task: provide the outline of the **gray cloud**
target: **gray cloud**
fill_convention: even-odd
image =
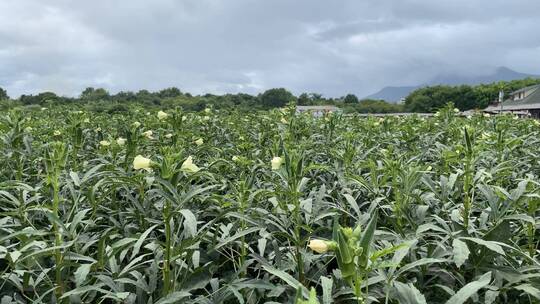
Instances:
[[[208,0],[165,0],[143,1],[2,0],[0,4],[0,86],[6,88],[11,96],[48,90],[67,95],[76,95],[86,86],[101,86],[113,91],[146,89],[155,90],[170,86],[194,93],[259,92],[272,87],[286,87],[295,92],[320,92],[327,96],[340,96],[350,92],[363,96],[387,85],[406,85],[422,83],[442,73],[480,74],[499,66],[507,66],[522,72],[540,74],[540,33],[534,30],[540,26],[537,14],[540,9],[540,0],[456,0],[452,1],[408,0],[333,1],[321,0],[238,0],[230,1]]]

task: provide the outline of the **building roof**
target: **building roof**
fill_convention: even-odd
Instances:
[[[506,105],[503,103],[502,111],[514,111],[525,110],[540,109],[540,102],[535,103],[526,104]],[[489,112],[499,112],[501,111],[501,107],[500,105],[496,105],[494,106],[490,106],[484,109],[484,111]]]
[[[540,85],[535,85],[526,87],[516,91],[511,94],[512,95],[531,90],[533,90],[529,95],[522,99],[518,100],[506,99],[502,104],[502,110],[505,111],[528,110],[533,109],[540,109]],[[493,105],[486,108],[485,111],[490,111],[497,112],[501,110],[501,104],[497,105]]]
[[[538,84],[534,85],[533,85],[522,88],[511,93],[511,95],[513,95],[518,94],[518,93],[527,91],[531,89],[540,87],[540,85]]]

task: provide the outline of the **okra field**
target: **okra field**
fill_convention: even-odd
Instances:
[[[503,115],[493,116],[478,114],[462,117],[449,105],[432,117],[411,116],[361,117],[353,115],[329,114],[319,118],[308,114],[296,114],[293,106],[279,110],[243,112],[208,109],[198,112],[131,106],[129,111],[111,114],[58,105],[45,108],[14,108],[0,113],[0,303],[406,303],[540,303],[540,151],[540,124],[535,120]]]

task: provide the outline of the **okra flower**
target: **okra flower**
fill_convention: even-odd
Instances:
[[[159,120],[163,120],[167,118],[168,116],[168,114],[163,111],[159,111],[157,114]]]
[[[110,142],[106,140],[103,140],[99,142],[100,145],[106,147],[106,146],[110,146]]]
[[[279,170],[284,161],[281,157],[274,157],[271,161],[272,170]]]
[[[199,139],[195,141],[195,144],[198,146],[202,145],[204,142],[202,138],[199,138]]]
[[[199,171],[200,169],[198,166],[193,163],[193,161],[192,156],[190,156],[182,163],[181,168],[181,170],[188,172],[195,173]]]
[[[125,138],[119,137],[116,141],[116,142],[119,146],[123,146],[126,142],[127,140]]]
[[[172,138],[173,136],[173,134],[171,133],[169,133],[164,136],[164,137],[168,139]]]
[[[134,169],[138,170],[141,169],[146,169],[146,170],[150,169],[151,164],[151,160],[140,155],[138,155],[134,158],[133,165]]]
[[[153,136],[153,131],[151,130],[149,130],[142,133],[142,134],[149,139],[153,139],[152,134]]]
[[[132,125],[136,128],[140,127],[141,125],[141,123],[136,121],[136,123],[135,121]]]
[[[325,253],[329,251],[330,250],[335,250],[336,246],[335,242],[316,239],[312,240],[309,241],[308,247],[312,250],[318,253]]]

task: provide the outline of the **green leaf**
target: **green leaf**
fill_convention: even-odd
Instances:
[[[69,298],[67,297],[78,295],[89,292],[99,292],[105,294],[110,294],[110,292],[102,288],[105,284],[101,283],[97,283],[99,284],[92,285],[88,285],[83,287],[79,287],[71,290],[63,294],[61,298],[59,299]]]
[[[447,262],[447,260],[445,259],[425,258],[413,262],[405,265],[400,268],[399,269],[396,273],[396,277],[398,277],[402,274],[411,269],[416,269],[420,266],[428,264],[439,263]]]
[[[478,238],[468,237],[462,237],[459,239],[462,239],[477,243],[478,244],[484,246],[489,249],[500,254],[504,256],[505,254],[504,250],[503,249],[498,243],[499,242],[490,241],[486,241]]]
[[[416,239],[413,240],[405,241],[404,246],[403,246],[397,249],[394,254],[391,263],[394,265],[389,269],[388,276],[391,277],[393,276],[397,268],[405,257],[409,251],[411,247],[417,243],[419,241]]]
[[[537,288],[529,284],[520,284],[522,285],[515,286],[514,289],[517,289],[523,291],[539,300],[540,300],[540,290]]]
[[[89,263],[80,265],[74,273],[75,282],[77,287],[81,286],[84,282],[90,271],[93,264],[87,264]]]
[[[132,250],[131,259],[135,258],[135,257],[139,252],[142,245],[144,241],[148,236],[152,230],[158,226],[158,224],[157,224],[155,225],[154,225],[149,228],[144,232],[141,235],[134,245]]]
[[[427,304],[426,300],[422,293],[411,283],[407,284],[395,281],[394,284],[395,289],[396,289],[399,301],[400,304]]]
[[[321,276],[321,284],[323,295],[323,304],[331,304],[332,302],[332,292],[333,282],[332,278],[328,278],[324,276]]]
[[[309,297],[309,293],[306,287],[303,286],[303,285],[290,275],[286,273],[285,272],[272,267],[268,265],[263,265],[263,267],[266,271],[275,276],[280,278],[281,279],[294,289],[300,288],[302,295],[305,299]]]
[[[495,302],[499,294],[499,291],[489,290],[487,290],[485,294],[485,304],[491,304]]]
[[[22,254],[20,251],[16,250],[12,251],[9,254],[10,259],[13,264],[15,264],[19,258]]]
[[[190,210],[186,209],[182,209],[178,211],[183,215],[184,219],[184,220],[183,224],[188,236],[191,237],[195,236],[197,233],[197,221],[195,216]]]
[[[376,228],[377,223],[378,213],[376,210],[372,215],[370,221],[367,226],[366,230],[364,231],[360,240],[359,243],[360,248],[363,250],[361,255],[360,256],[360,261],[361,265],[366,265],[369,254],[371,242],[372,242],[373,238]]]
[[[467,259],[470,253],[466,243],[461,241],[458,239],[454,239],[452,244],[453,248],[453,252],[454,260],[455,263],[458,268],[462,266]]]
[[[178,291],[170,294],[156,302],[155,304],[172,304],[177,303],[182,299],[191,295],[190,293],[183,291]]]
[[[478,280],[471,282],[467,284],[463,287],[446,302],[446,304],[463,304],[473,295],[479,290],[483,288],[489,284],[491,280],[491,271],[481,276]]]
[[[214,248],[214,250],[216,250],[241,237],[260,230],[262,229],[258,227],[252,227],[237,233],[234,235],[227,238],[223,240],[217,245]]]

